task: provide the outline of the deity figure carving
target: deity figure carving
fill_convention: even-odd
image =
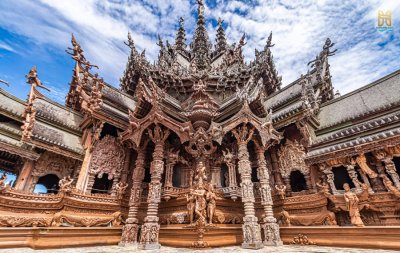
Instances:
[[[128,186],[128,184],[123,182],[118,182],[115,187],[116,191],[117,200],[118,199],[122,199],[123,196],[126,191],[126,190]]]
[[[199,162],[198,166],[196,170],[196,173],[195,180],[199,186],[203,186],[204,181],[208,180],[207,179],[206,172],[206,168],[203,163],[204,162]]]
[[[199,189],[194,190],[193,194],[194,194],[196,200],[195,207],[195,212],[198,217],[198,221],[199,219],[203,222],[204,221],[206,221],[206,212],[207,204],[205,196],[206,195],[206,191],[203,189],[199,188]]]
[[[206,200],[208,201],[207,206],[207,212],[209,220],[209,224],[212,224],[212,222],[216,207],[216,195],[214,192],[214,187],[211,185],[209,185],[208,191],[206,195]]]
[[[330,191],[329,186],[326,181],[323,177],[320,177],[319,183],[318,181],[316,184],[318,191],[319,192],[325,195],[331,194],[330,193]]]
[[[346,182],[343,186],[343,187],[345,191],[344,196],[346,203],[346,207],[349,212],[351,223],[352,224],[358,227],[363,227],[364,225],[363,220],[362,222],[358,206],[359,200],[356,194],[350,191],[350,186]]]
[[[189,220],[189,223],[192,224],[193,222],[194,217],[194,213],[196,202],[196,201],[195,197],[193,193],[193,189],[191,189],[189,194],[186,195],[187,201],[187,208]]]
[[[187,205],[187,211],[189,219],[190,226],[195,226],[200,227],[205,226],[208,221],[208,226],[212,225],[212,222],[216,208],[216,201],[217,197],[212,184],[207,182],[207,177],[205,174],[206,168],[201,161],[199,163],[196,172],[194,184],[191,187],[190,192],[186,195]]]
[[[282,184],[278,185],[275,185],[275,189],[276,189],[281,200],[284,200],[286,196],[286,186]]]
[[[71,192],[72,188],[72,184],[74,180],[69,176],[62,178],[59,182],[59,192],[64,193],[66,193]]]

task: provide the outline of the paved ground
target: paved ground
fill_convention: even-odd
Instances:
[[[195,251],[190,249],[186,249],[163,247],[158,250],[154,250],[142,251],[137,249],[114,246],[104,246],[100,247],[73,248],[63,249],[39,250],[33,250],[28,248],[8,249],[0,249],[0,253],[77,253],[122,253],[135,252],[154,253],[158,252],[165,253],[187,253],[191,252],[208,253],[234,253],[238,252],[269,253],[281,252],[286,253],[340,253],[369,253],[371,252],[378,253],[400,252],[399,251],[379,250],[364,249],[344,248],[339,248],[316,246],[290,246],[268,247],[258,250],[245,250],[238,247],[228,247],[206,250]]]

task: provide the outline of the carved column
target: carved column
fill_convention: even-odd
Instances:
[[[338,192],[334,183],[334,175],[332,171],[332,167],[328,167],[324,164],[320,164],[319,167],[320,171],[322,171],[326,176],[327,182],[331,188],[332,194],[338,194]]]
[[[242,201],[244,204],[244,224],[242,225],[243,233],[243,239],[242,248],[258,249],[263,247],[261,236],[260,225],[258,224],[258,220],[255,214],[254,203],[255,201],[253,189],[253,184],[251,180],[251,165],[249,159],[249,153],[247,148],[247,144],[251,139],[254,133],[254,129],[248,129],[246,125],[238,129],[232,131],[237,141],[238,145],[238,156],[239,160],[238,164],[238,168],[241,178]]]
[[[85,154],[79,174],[75,187],[79,190],[85,192],[88,182],[89,178],[89,174],[90,162],[92,158],[92,154],[93,148],[96,143],[99,139],[105,122],[95,121],[90,126],[86,126],[83,132],[82,139],[82,143],[85,150]]]
[[[374,192],[370,182],[367,175],[361,170],[363,169],[360,169],[356,172],[360,173],[361,176],[364,183],[368,186],[368,190],[370,194],[373,194]]]
[[[356,192],[361,192],[362,190],[361,186],[361,182],[358,180],[357,173],[354,167],[356,166],[352,164],[350,165],[346,165],[346,167],[348,174],[350,177],[352,181],[355,186],[356,190]]]
[[[386,190],[386,188],[380,178],[384,176],[385,174],[385,168],[380,160],[376,160],[376,168],[379,175],[380,176],[376,178],[374,183],[372,186],[374,191],[377,192],[385,192]]]
[[[165,142],[169,135],[169,130],[162,130],[160,126],[156,125],[153,131],[148,131],[150,138],[154,142],[155,146],[153,154],[153,160],[151,163],[150,174],[151,172],[151,181],[149,185],[149,192],[147,201],[148,201],[147,215],[144,219],[144,223],[142,227],[140,242],[143,249],[160,249],[159,238],[159,230],[160,226],[158,223],[159,220],[158,215],[158,206],[161,200],[161,176],[163,172],[164,168],[164,152]]]
[[[80,190],[81,191],[85,191],[86,189],[85,190],[88,181],[88,177],[89,171],[90,161],[92,156],[92,152],[90,148],[87,148],[85,152],[84,160],[83,160],[82,164],[77,181],[76,185],[76,189]]]
[[[272,173],[274,177],[275,185],[279,185],[283,184],[281,175],[279,169],[278,160],[276,154],[276,149],[273,149],[271,153],[271,159],[272,169]]]
[[[119,244],[121,246],[134,246],[137,244],[138,232],[139,225],[138,224],[137,214],[141,201],[142,189],[141,185],[145,175],[144,167],[145,157],[146,152],[145,147],[138,150],[137,158],[135,163],[135,167],[134,171],[132,175],[132,186],[130,196],[128,217],[124,226],[122,232],[121,240]]]
[[[258,177],[260,181],[261,204],[263,205],[264,209],[265,216],[263,220],[265,224],[261,224],[264,231],[264,242],[263,240],[264,245],[281,245],[283,244],[280,238],[279,230],[279,226],[276,222],[276,220],[273,215],[273,204],[270,183],[270,179],[264,152],[264,148],[256,144],[256,149],[258,164]]]
[[[386,171],[391,177],[396,188],[400,190],[400,179],[398,174],[397,173],[395,165],[393,161],[392,162],[392,157],[389,156],[384,159],[383,160],[384,164],[385,162],[385,167]]]
[[[34,167],[34,161],[32,160],[27,159],[23,161],[25,162],[24,163],[20,173],[19,174],[14,188],[18,190],[25,190],[28,186],[29,182],[31,178],[31,174]]]
[[[313,190],[313,186],[312,185],[310,173],[306,174],[304,176],[306,183],[307,188],[310,192],[311,191]]]

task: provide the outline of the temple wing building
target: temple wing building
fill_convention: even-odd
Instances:
[[[315,59],[309,62],[309,71],[290,84],[283,87],[272,54],[272,32],[261,51],[256,49],[254,60],[245,62],[242,50],[246,45],[245,34],[237,43],[228,44],[222,20],[218,21],[215,44],[211,43],[206,29],[203,2],[198,0],[198,18],[192,42],[187,46],[183,17],[180,19],[174,44],[158,38],[159,54],[154,64],[148,61],[144,52],[138,52],[130,33],[126,44],[131,50],[118,90],[106,82],[94,72],[98,66],[91,64],[73,35],[69,51],[75,63],[65,105],[61,105],[44,96],[39,89],[48,89],[42,85],[35,67],[26,76],[31,88],[26,102],[0,89],[0,166],[3,175],[0,179],[0,227],[26,227],[18,236],[25,238],[38,227],[46,227],[53,231],[74,231],[81,237],[73,244],[55,239],[54,235],[24,244],[13,244],[38,248],[97,244],[95,230],[104,240],[104,244],[137,245],[144,249],[156,249],[163,245],[198,248],[235,245],[253,249],[285,243],[312,243],[303,235],[292,231],[307,231],[314,234],[313,241],[323,245],[379,247],[387,241],[386,247],[399,248],[399,244],[383,234],[362,245],[363,237],[375,233],[369,229],[353,230],[353,240],[317,237],[322,231],[343,236],[348,232],[341,227],[358,226],[378,226],[392,236],[400,234],[389,227],[400,225],[400,71],[395,72],[346,95],[335,94],[331,80],[329,58],[335,54],[334,43],[327,39]],[[4,241],[11,229],[0,232],[1,245],[11,246]]]

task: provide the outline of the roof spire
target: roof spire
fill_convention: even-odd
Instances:
[[[204,5],[202,0],[197,0],[198,8],[198,20],[196,29],[194,35],[193,41],[191,45],[192,51],[194,56],[192,64],[195,63],[198,70],[202,70],[209,67],[210,57],[209,51],[211,46],[209,39],[208,33],[205,26],[204,9]]]
[[[226,50],[227,43],[226,40],[225,32],[223,26],[222,28],[223,21],[220,17],[218,20],[218,25],[216,37],[216,51],[218,52],[222,52]]]
[[[203,2],[203,0],[197,0],[198,8],[198,20],[197,24],[200,25],[200,24],[204,25],[205,23],[204,10],[205,10]]]
[[[272,47],[276,44],[272,44],[272,31],[271,31],[269,36],[267,40],[267,43],[265,47],[268,48]]]
[[[185,41],[186,43],[186,38],[185,29],[183,28],[184,18],[182,17],[180,17],[179,23],[179,27],[178,31],[176,35],[175,45],[177,50],[185,50],[186,46]]]

